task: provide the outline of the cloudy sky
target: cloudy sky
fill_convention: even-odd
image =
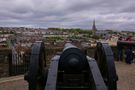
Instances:
[[[15,26],[20,27],[18,26],[33,27],[46,27],[44,28],[51,27],[57,27],[72,28],[76,28],[91,29],[93,20],[95,19],[96,20],[96,24],[98,29],[110,29],[129,30],[135,30],[135,0],[0,0],[0,26]]]

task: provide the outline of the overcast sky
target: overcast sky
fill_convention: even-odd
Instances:
[[[96,20],[96,24],[98,29],[117,29],[122,30],[120,29],[129,30],[135,30],[135,0],[0,0],[0,26],[15,26],[20,27],[18,26],[33,27],[46,27],[44,28],[51,27],[57,27],[72,28],[76,28],[91,29],[93,20],[95,19]]]

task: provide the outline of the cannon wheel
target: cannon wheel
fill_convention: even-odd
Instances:
[[[117,76],[114,62],[114,58],[112,50],[110,46],[106,43],[102,43],[98,42],[97,45],[95,55],[95,59],[97,62],[101,73],[105,83],[106,83],[106,84],[108,88],[108,90],[117,90],[117,84],[118,76]]]
[[[29,80],[27,80],[29,84],[29,90],[40,90],[44,88],[44,85],[43,85],[45,82],[46,81],[42,78],[46,77],[44,75],[45,71],[44,67],[46,66],[45,60],[45,56],[44,43],[42,42],[37,42],[33,44],[31,55],[30,60],[30,64],[29,66],[27,78]]]

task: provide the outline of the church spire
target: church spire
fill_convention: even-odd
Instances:
[[[97,29],[95,24],[95,20],[94,18],[92,29],[93,31],[97,31]]]

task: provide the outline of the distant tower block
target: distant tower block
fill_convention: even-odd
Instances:
[[[95,21],[94,19],[92,29],[95,33],[97,31],[96,24],[95,26]]]

